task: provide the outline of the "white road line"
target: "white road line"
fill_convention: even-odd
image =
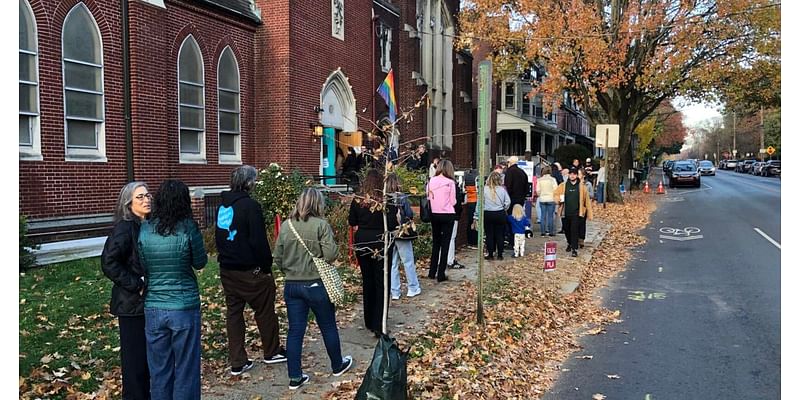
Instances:
[[[758,228],[754,227],[754,230],[770,242],[774,245],[780,250],[781,249],[781,245],[766,234]]]

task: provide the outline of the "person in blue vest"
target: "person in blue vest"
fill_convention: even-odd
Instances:
[[[166,180],[161,184],[155,198],[151,219],[142,223],[138,241],[140,260],[146,273],[145,303],[144,307],[148,365],[150,372],[150,392],[152,400],[180,400],[199,399],[201,395],[201,320],[199,287],[194,270],[202,269],[208,260],[202,236],[197,224],[193,219],[188,187],[180,180]]]
[[[226,326],[228,342],[228,357],[231,368],[231,375],[237,376],[253,368],[254,363],[248,356],[245,346],[245,328],[244,309],[247,304],[252,308],[261,339],[263,354],[262,362],[269,364],[286,362],[286,352],[280,345],[278,317],[275,312],[276,286],[272,271],[273,258],[267,237],[264,218],[260,204],[248,195],[255,187],[258,174],[255,168],[249,165],[244,165],[235,169],[231,174],[231,190],[222,192],[222,203],[218,209],[215,237],[220,268],[220,280],[225,294],[226,310]]]

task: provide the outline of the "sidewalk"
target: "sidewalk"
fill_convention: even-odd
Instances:
[[[311,321],[305,337],[303,353],[303,371],[311,377],[311,381],[305,386],[295,391],[289,390],[286,364],[268,366],[260,362],[249,372],[234,378],[227,375],[206,377],[210,385],[203,388],[203,399],[221,399],[241,400],[264,399],[320,399],[328,392],[341,385],[357,387],[361,382],[372,357],[376,340],[364,326],[360,293],[357,302],[337,314],[343,355],[351,354],[355,362],[353,369],[341,377],[333,377],[328,364],[327,355],[317,326]],[[426,278],[428,264],[418,262],[417,267],[423,294],[409,299],[404,296],[390,304],[388,325],[391,336],[408,337],[419,333],[431,316],[447,303],[453,294],[462,291],[461,282],[477,280],[477,251],[463,247],[457,251],[457,259],[467,268],[447,271],[450,281],[440,284]],[[558,258],[556,271],[546,273],[539,270],[535,275],[538,285],[558,287],[564,293],[570,293],[577,288],[584,268],[591,259],[592,254],[611,227],[602,222],[588,221],[585,248],[579,251],[579,256],[574,258],[564,251],[566,245],[563,233],[554,237],[539,237],[537,224],[534,238],[527,239],[525,261],[543,264],[544,242],[554,239],[558,244]],[[484,275],[489,276],[496,270],[520,260],[511,257],[513,250],[506,250],[504,261],[484,261]]]

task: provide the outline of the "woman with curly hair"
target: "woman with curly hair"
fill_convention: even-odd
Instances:
[[[388,288],[384,286],[384,274],[388,273],[384,268],[384,232],[397,230],[397,207],[392,204],[386,204],[387,220],[387,228],[384,230],[384,221],[383,208],[384,201],[383,188],[384,184],[382,175],[376,169],[370,169],[367,173],[359,194],[351,203],[348,220],[350,225],[358,228],[354,235],[354,245],[362,276],[364,316],[366,328],[373,332],[376,337],[380,337],[382,331],[383,311],[383,297]],[[389,246],[388,260],[393,259],[392,246]]]
[[[141,263],[146,271],[147,285],[144,308],[148,363],[151,375],[150,388],[152,399],[199,399],[201,394],[200,333],[201,326],[199,289],[194,269],[202,269],[208,261],[202,236],[192,216],[191,203],[187,186],[179,180],[167,180],[161,184],[154,201],[154,209],[150,219],[142,224],[138,241]]]

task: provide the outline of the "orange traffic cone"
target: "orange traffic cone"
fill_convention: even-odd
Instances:
[[[643,191],[646,195],[647,194],[651,192],[649,185],[649,182],[647,181],[645,181],[645,183]]]
[[[660,181],[657,190],[656,194],[665,194],[665,191],[663,185],[663,181]]]

